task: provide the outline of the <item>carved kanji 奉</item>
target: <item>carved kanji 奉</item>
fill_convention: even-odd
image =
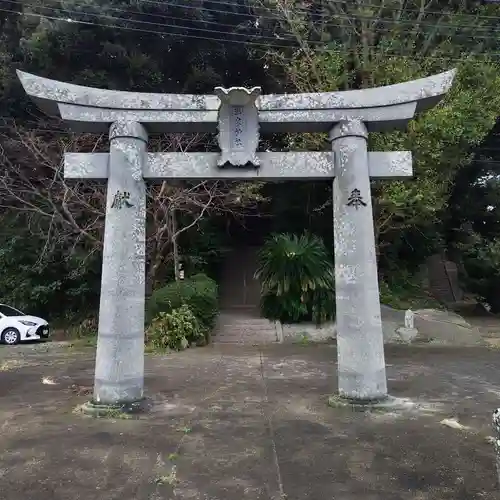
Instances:
[[[58,115],[76,132],[110,133],[110,154],[65,154],[65,178],[70,179],[102,179],[108,186],[97,353],[93,402],[97,404],[118,404],[134,402],[143,398],[144,362],[145,234],[146,210],[145,180],[190,179],[331,180],[333,184],[339,395],[360,401],[387,398],[387,387],[374,236],[370,178],[407,178],[412,176],[411,152],[367,152],[368,133],[403,127],[418,112],[434,107],[450,88],[455,70],[389,87],[338,92],[274,95],[261,95],[260,88],[217,88],[214,95],[151,94],[94,89],[55,81],[20,72],[19,77],[27,93],[49,114]],[[182,132],[214,132],[219,130],[220,153],[147,153],[148,134]],[[300,133],[329,132],[332,150],[318,152],[258,153],[259,131],[270,133]],[[130,195],[125,199],[127,210],[111,210],[117,191]]]

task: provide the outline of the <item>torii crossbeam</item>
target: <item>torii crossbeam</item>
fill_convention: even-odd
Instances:
[[[26,91],[48,115],[59,115],[72,130],[79,132],[110,132],[110,153],[87,154],[69,153],[65,155],[65,179],[100,179],[107,182],[107,198],[98,338],[93,405],[112,405],[133,403],[143,398],[144,363],[145,246],[146,199],[145,180],[184,179],[222,179],[299,180],[332,179],[333,186],[339,396],[359,401],[385,399],[387,390],[370,185],[370,178],[403,178],[412,176],[411,152],[367,152],[367,133],[404,127],[417,113],[435,106],[449,89],[455,74],[454,70],[426,78],[380,88],[326,93],[260,95],[260,88],[217,88],[214,95],[155,94],[94,89],[55,81],[22,72],[18,75]],[[258,153],[259,129],[265,132],[330,132],[332,152]],[[147,153],[148,133],[213,132],[219,130],[220,153]]]

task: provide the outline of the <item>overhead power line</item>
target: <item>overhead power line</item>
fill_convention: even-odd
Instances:
[[[27,4],[18,0],[3,0],[6,2],[24,7],[30,7],[36,9],[44,9],[58,13],[65,13],[83,16],[91,16],[106,19],[132,22],[147,25],[155,26],[178,27],[177,25],[173,25],[135,19],[129,19],[84,11],[77,11],[65,8],[59,8],[42,5]],[[249,17],[255,23],[260,19],[266,18],[276,20],[276,16],[264,16],[255,14],[235,13],[214,9],[200,8],[193,5],[183,4],[179,4],[167,1],[163,2],[157,2],[153,0],[138,0],[142,3],[150,3],[164,7],[169,6],[177,8],[200,11],[201,10],[210,13],[219,13],[227,15],[236,15],[240,17]],[[490,40],[492,36],[473,34],[470,31],[484,30],[492,34],[500,33],[500,29],[495,29],[488,27],[474,27],[469,24],[465,25],[451,25],[439,23],[439,29],[468,30],[468,34],[453,33],[454,36],[464,37],[468,39],[486,39]],[[160,16],[159,17],[170,20],[179,20],[189,22],[197,21],[197,22],[235,28],[234,24],[222,23],[222,22],[191,18],[184,18],[176,16],[143,13],[139,11],[134,12],[114,7],[109,7],[110,10],[127,14]],[[403,19],[399,20],[381,19],[379,21],[387,24],[400,26],[408,24],[414,26],[415,20]],[[417,25],[436,29],[436,23],[425,22],[423,21]],[[334,23],[326,23],[322,27],[345,28],[345,25]],[[354,16],[339,16],[344,19],[353,20]],[[360,18],[373,20],[373,17],[360,17],[356,15],[355,18]],[[309,41],[309,43],[321,43],[323,42]],[[387,33],[394,29],[386,29]],[[227,34],[226,30],[219,32]],[[190,28],[201,30],[201,28]],[[381,31],[379,27],[376,31]],[[279,37],[283,38],[282,33]],[[215,33],[219,30],[213,30]],[[496,20],[500,21],[500,17]],[[28,13],[22,12],[27,15]]]
[[[383,4],[376,4],[363,1],[362,5],[358,8],[367,9],[374,9],[374,11],[381,11],[397,13],[410,13],[421,14],[421,9],[417,8],[413,9],[404,7],[400,8]],[[438,16],[453,15],[457,15],[484,20],[498,21],[500,14],[500,5],[499,8],[499,16],[480,15],[472,13],[448,11],[436,11],[424,10],[424,15],[434,15]],[[209,0],[209,4],[223,5],[233,7],[243,7],[244,3],[238,3],[221,0]],[[345,5],[349,3],[352,5],[351,0],[326,0],[323,9],[328,10],[328,5]],[[295,6],[289,11],[299,12],[310,15],[311,13],[310,9]],[[148,3],[158,5],[163,5],[164,3],[157,0],[137,0],[141,3]],[[265,1],[260,2],[253,2],[254,4],[261,5],[263,9],[272,10],[266,6]],[[330,18],[332,15],[331,11],[323,14],[318,15]],[[373,18],[373,16],[364,16],[364,18]],[[352,14],[357,16],[357,14]]]
[[[202,7],[191,4],[181,4],[167,1],[147,0],[137,0],[143,4],[149,4],[163,7],[168,6],[172,7],[192,10],[203,11],[227,15],[237,15],[241,17],[246,17],[276,20],[278,16],[276,15],[251,14],[230,12],[224,10]],[[321,19],[325,18],[330,19],[333,17],[340,19],[351,20],[367,20],[372,21],[376,20],[374,16],[369,16],[361,14],[350,14],[346,12],[345,14],[315,14],[299,7],[298,11],[313,16],[317,16]],[[415,25],[415,19],[406,19],[392,20],[380,17],[380,21],[392,24],[406,24]],[[433,28],[437,27],[434,19],[433,22],[427,21],[420,21],[416,24],[420,26],[428,26]],[[448,25],[439,23],[439,27],[447,27],[456,28],[456,25]],[[211,2],[211,3],[235,6],[234,4],[223,2]],[[491,21],[496,23],[500,17],[487,17]],[[469,14],[477,20],[487,18]],[[335,24],[325,23],[324,27],[333,26],[338,26]],[[388,7],[384,10],[399,12],[397,9],[392,9]],[[440,13],[434,12],[433,14],[442,16],[447,13]],[[455,15],[462,16],[465,14],[455,14],[450,12],[449,15]],[[491,28],[486,27],[476,28],[488,30]],[[270,9],[263,9],[270,13],[274,12]],[[295,7],[288,12],[293,13],[296,9]],[[471,28],[469,23],[463,27]],[[496,32],[500,32],[500,28],[492,31]],[[339,1],[334,3],[347,3]],[[432,14],[429,11],[426,15]],[[408,12],[404,9],[403,12]]]
[[[282,45],[275,42],[281,38],[275,38],[263,37],[256,34],[230,33],[218,30],[174,25],[162,25],[170,28],[195,31],[226,36],[227,38],[218,38],[182,33],[175,33],[167,31],[159,31],[126,26],[99,23],[69,18],[65,18],[30,12],[21,12],[0,8],[0,12],[5,12],[23,16],[28,16],[47,19],[60,22],[90,26],[94,26],[109,29],[115,29],[138,32],[157,35],[165,37],[179,36],[185,38],[204,40],[222,43],[234,43],[246,45],[255,48],[265,48],[264,52],[274,48],[288,49],[293,48],[298,49],[302,48],[298,44]],[[433,59],[453,61],[463,61],[463,58],[454,57],[443,54],[439,56],[424,56],[428,59]],[[384,54],[390,56],[415,58],[416,54],[406,55],[394,50],[384,49]],[[260,41],[229,39],[234,35],[247,37],[255,39]],[[489,57],[496,56],[500,56],[500,53],[489,52],[485,54],[467,54],[477,56],[481,55]],[[322,42],[312,42],[322,45],[322,48],[317,50],[324,51],[326,43]],[[104,17],[101,14],[88,14],[100,18]],[[345,54],[346,49],[333,51],[340,53]],[[113,18],[120,21],[129,22],[131,21],[120,18]],[[380,46],[369,46],[369,48],[380,48]],[[133,22],[147,23],[147,22],[137,20]],[[155,24],[159,25],[159,23],[148,23],[149,24]],[[283,42],[289,39],[282,39]]]

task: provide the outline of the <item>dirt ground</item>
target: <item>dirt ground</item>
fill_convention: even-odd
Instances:
[[[88,399],[93,377],[93,350],[79,351],[57,344],[35,346],[0,347],[0,499],[5,500],[155,500],[159,499],[226,500],[330,500],[472,500],[500,498],[496,482],[493,447],[487,440],[491,435],[491,411],[500,405],[500,351],[486,348],[443,348],[392,346],[386,349],[390,394],[411,399],[418,404],[394,413],[366,413],[328,407],[325,400],[336,388],[336,347],[324,345],[250,347],[222,346],[191,349],[179,354],[147,357],[146,389],[154,404],[152,412],[136,420],[91,419],[73,410]],[[453,417],[467,428],[455,429],[439,422]]]

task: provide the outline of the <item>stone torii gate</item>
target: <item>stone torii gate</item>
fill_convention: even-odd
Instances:
[[[95,89],[51,80],[22,72],[17,73],[27,94],[49,115],[58,115],[76,132],[109,133],[110,152],[93,154],[66,153],[64,174],[66,179],[98,179],[108,181],[98,336],[93,403],[95,407],[132,404],[143,399],[144,363],[145,252],[146,203],[145,180],[190,179],[332,180],[333,194],[339,395],[349,400],[362,401],[384,400],[387,396],[387,389],[370,185],[370,178],[407,178],[412,176],[411,152],[367,152],[368,133],[404,127],[416,114],[437,104],[452,85],[455,69],[430,77],[385,87],[341,92],[274,95],[260,95],[260,88],[215,88],[215,95],[153,94]],[[219,130],[220,153],[147,153],[148,134],[184,132],[214,132]],[[265,132],[284,133],[329,132],[332,152],[258,152],[259,129]]]

